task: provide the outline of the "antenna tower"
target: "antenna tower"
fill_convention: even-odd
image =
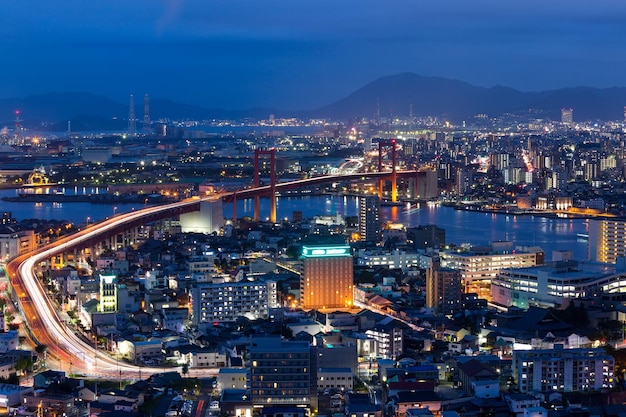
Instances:
[[[147,132],[150,130],[150,126],[151,122],[150,123],[149,108],[149,95],[145,93],[144,98],[144,114],[142,130],[143,130],[145,134]]]
[[[16,110],[15,113],[15,133],[14,137],[16,142],[19,142],[21,135],[22,128],[20,116],[20,110]]]
[[[136,132],[136,119],[135,117],[134,98],[132,93],[130,96],[129,108],[128,125],[128,134],[131,136],[135,136]]]

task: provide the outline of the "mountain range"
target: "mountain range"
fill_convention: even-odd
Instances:
[[[413,116],[441,116],[456,123],[481,113],[496,116],[506,113],[536,110],[555,120],[559,120],[561,108],[574,108],[574,120],[623,120],[626,101],[626,87],[603,88],[579,87],[533,92],[524,92],[503,86],[485,87],[474,86],[462,81],[438,77],[428,77],[410,73],[405,73],[380,78],[365,85],[347,96],[320,108],[311,110],[286,110],[263,108],[240,110],[214,109],[179,103],[170,100],[150,98],[150,116],[153,121],[164,118],[201,120],[218,119],[267,119],[270,114],[280,117],[351,119],[358,117],[374,118],[378,113],[380,117],[395,116],[408,116],[411,108]],[[15,110],[20,109],[24,126],[63,131],[67,129],[67,121],[71,121],[73,131],[100,129],[123,129],[127,124],[129,106],[103,96],[84,92],[42,94],[19,98],[0,99],[0,119],[4,125],[12,125]],[[143,97],[135,100],[135,113],[139,127],[143,117]]]

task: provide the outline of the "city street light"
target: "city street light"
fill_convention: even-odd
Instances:
[[[88,227],[89,223],[90,219],[91,219],[89,215],[86,219],[86,224]]]
[[[113,216],[115,216],[117,210],[117,206],[113,207]]]

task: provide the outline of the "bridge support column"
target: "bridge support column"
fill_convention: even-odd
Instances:
[[[378,145],[379,149],[378,158],[378,172],[383,172],[383,166],[382,162],[383,158],[383,150],[388,147],[391,151],[391,160],[392,164],[391,181],[391,201],[396,203],[397,199],[397,182],[396,159],[396,139],[391,139],[393,140],[379,141]],[[383,197],[383,192],[384,180],[380,178],[379,183],[379,197],[382,201]]]
[[[232,194],[233,214],[233,226],[236,227],[237,227],[238,222],[237,221],[237,195],[236,191]]]
[[[270,222],[276,222],[276,165],[275,156],[276,150],[272,148],[268,150],[259,149],[255,149],[254,162],[254,180],[253,184],[254,188],[258,188],[260,185],[260,167],[259,160],[261,155],[270,155]],[[260,196],[256,195],[254,198],[254,221],[260,221]]]

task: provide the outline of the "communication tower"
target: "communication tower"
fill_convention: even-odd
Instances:
[[[142,129],[144,133],[149,132],[150,128],[151,120],[150,122],[149,107],[149,95],[145,93],[144,98],[144,115]]]
[[[134,98],[133,94],[130,95],[129,106],[128,127],[128,135],[131,136],[135,136],[136,134],[136,122],[135,113],[134,102]]]

